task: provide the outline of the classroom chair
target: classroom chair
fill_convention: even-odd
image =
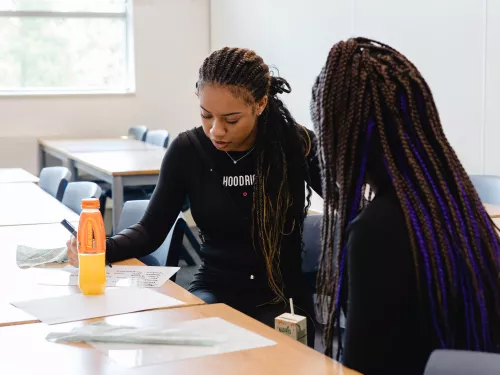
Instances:
[[[469,175],[470,178],[482,202],[494,205],[500,205],[500,177],[496,176],[488,175]]]
[[[60,201],[62,200],[67,184],[71,177],[71,172],[67,168],[60,166],[55,166],[53,167],[47,167],[42,169],[40,173],[38,186],[51,195]]]
[[[316,294],[316,280],[320,259],[322,249],[321,240],[321,231],[323,215],[319,214],[317,215],[309,215],[304,219],[303,236],[302,270],[308,288],[312,294]]]
[[[87,181],[81,181],[79,182],[72,182],[67,185],[62,201],[62,203],[75,212],[75,213],[80,214],[82,210],[81,207],[81,202],[83,199],[94,198],[101,198],[101,188],[96,183]]]
[[[322,249],[321,234],[323,214],[315,214],[309,215],[304,219],[303,236],[302,269],[302,273],[306,287],[312,296],[316,304],[317,294],[316,282]],[[315,319],[319,324],[316,325],[316,344],[320,345],[323,330],[327,320],[328,312],[325,306],[321,306],[320,310],[316,308]],[[342,340],[346,324],[346,319],[342,312],[340,326],[340,335],[339,340]]]
[[[183,215],[181,213],[177,219],[163,244],[156,250],[152,253],[139,259],[149,266],[168,266],[177,267],[181,257],[190,265],[197,264],[182,244],[184,232],[183,227],[186,223]],[[149,202],[148,200],[135,200],[126,202],[123,207],[122,212],[117,229],[117,233],[139,222],[144,214]]]
[[[201,246],[199,241],[198,239],[192,231],[186,221],[183,221],[185,222],[181,225],[184,233],[184,235],[198,255],[200,256],[200,250]],[[183,213],[189,210],[190,208],[190,203],[188,198],[186,197],[185,203],[184,204],[181,210]]]
[[[139,125],[141,126],[134,126],[129,128],[128,133],[128,137],[131,139],[139,140],[140,141],[144,141],[147,133],[148,132],[148,128],[143,125]]]
[[[146,134],[145,138],[145,142],[149,144],[155,145],[161,147],[167,148],[169,140],[169,134],[167,130],[149,130]]]
[[[471,374],[478,375],[496,375],[500,374],[500,354],[452,350],[436,350],[431,355],[426,366],[424,375],[467,375]]]

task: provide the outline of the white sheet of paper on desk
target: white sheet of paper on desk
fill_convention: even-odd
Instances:
[[[165,308],[182,305],[184,302],[146,288],[114,288],[112,289],[107,289],[103,295],[93,296],[86,296],[79,293],[57,297],[14,302],[10,303],[43,322],[47,324],[55,324],[127,313],[153,309]]]
[[[164,284],[180,269],[179,267],[127,266],[115,266],[106,268],[107,287],[131,287],[154,288],[160,287]],[[28,276],[37,284],[50,285],[78,285],[78,268],[69,266],[61,269],[39,269],[33,268],[26,271]]]
[[[199,357],[253,349],[277,345],[275,342],[255,333],[235,325],[217,317],[213,317],[183,322],[166,328],[176,328],[187,331],[196,332],[208,336],[219,337],[224,338],[222,343],[212,346],[165,345],[137,344],[91,342],[88,343],[119,364],[128,368],[151,365],[173,361]]]

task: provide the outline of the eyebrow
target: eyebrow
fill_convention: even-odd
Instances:
[[[230,113],[224,114],[221,116],[225,117],[229,116],[234,115],[242,114],[242,112],[234,112]],[[201,108],[202,109],[207,112],[210,113],[212,113],[204,108],[205,107],[200,106]]]

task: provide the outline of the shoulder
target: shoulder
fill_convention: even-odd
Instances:
[[[168,148],[168,153],[184,153],[186,152],[191,153],[194,147],[191,140],[194,137],[200,137],[200,128],[195,128],[179,133],[175,139],[173,140]]]
[[[175,140],[177,141],[177,147],[189,147],[191,143],[190,139],[192,139],[192,137],[198,137],[200,136],[200,132],[202,132],[201,127],[196,127],[189,130],[184,131],[178,134],[178,135]]]

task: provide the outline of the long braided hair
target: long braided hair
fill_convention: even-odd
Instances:
[[[311,148],[311,139],[302,126],[298,125],[277,95],[291,92],[290,84],[282,78],[273,76],[261,57],[251,50],[227,47],[216,51],[206,58],[199,71],[198,90],[202,89],[204,85],[216,85],[225,87],[236,97],[243,99],[250,105],[254,105],[267,95],[269,102],[259,119],[254,153],[256,174],[253,197],[252,218],[252,235],[254,248],[262,250],[266,266],[269,286],[276,296],[276,301],[285,299],[283,279],[280,266],[281,253],[284,237],[297,230],[301,233],[305,215],[310,204],[311,190],[308,183],[307,203],[293,198],[304,194],[304,178],[308,182],[309,175],[306,160]]]
[[[346,271],[346,227],[365,206],[371,194],[366,194],[371,158],[376,157],[396,193],[404,216],[412,250],[419,290],[429,303],[434,331],[441,347],[496,352],[500,351],[500,293],[499,260],[500,241],[495,226],[483,206],[468,176],[443,131],[437,109],[430,88],[415,66],[399,52],[384,44],[363,38],[355,38],[334,45],[323,68],[314,85],[311,112],[319,138],[319,157],[323,172],[324,220],[322,231],[323,250],[318,280],[322,303],[327,304],[329,313],[325,342],[327,354],[332,355],[332,341],[339,324],[341,306],[347,302]],[[334,242],[334,228],[339,229]]]

